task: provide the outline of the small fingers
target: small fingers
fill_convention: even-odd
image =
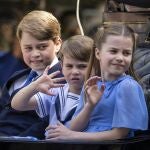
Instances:
[[[45,130],[45,131],[53,129],[56,129],[57,127],[57,125],[49,125]]]
[[[59,73],[60,75],[60,71],[59,70],[54,72],[50,74],[49,75],[49,76],[51,79],[58,75]]]
[[[85,87],[85,91],[86,93],[89,87],[87,84]]]
[[[54,78],[53,81],[55,83],[59,83],[66,80],[65,79],[64,77],[59,77],[61,78]]]
[[[47,75],[48,73],[49,68],[50,70],[50,66],[47,66],[43,73],[43,74]]]
[[[46,129],[46,139],[53,138],[57,137],[58,135],[57,126],[48,126]]]
[[[86,82],[87,83],[85,84],[90,86],[97,83],[97,81],[101,80],[101,77],[96,76],[92,76],[94,77],[90,77]]]
[[[46,135],[46,139],[56,138],[58,135],[58,133],[49,133]]]

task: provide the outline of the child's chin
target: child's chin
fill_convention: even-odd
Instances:
[[[72,80],[71,83],[73,84],[77,84],[79,86],[81,84],[79,80]]]

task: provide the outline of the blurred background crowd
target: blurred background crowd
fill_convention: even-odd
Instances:
[[[0,36],[0,49],[8,50],[17,48],[15,38],[15,31],[17,23],[20,21],[23,16],[32,10],[38,9],[52,12],[59,20],[62,26],[61,25],[62,31],[62,38],[65,39],[72,35],[76,34],[80,34],[80,30],[79,30],[76,18],[76,0],[25,0],[0,0]],[[83,0],[80,1],[80,15],[83,25],[83,27],[87,33],[90,29],[92,25],[93,26],[97,24],[100,24],[102,16],[102,13],[104,5],[105,0],[98,1],[96,0],[81,1]]]

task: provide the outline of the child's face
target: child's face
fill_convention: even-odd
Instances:
[[[71,57],[68,55],[64,55],[63,60],[62,69],[64,76],[66,80],[69,85],[69,91],[72,92],[76,94],[80,94],[84,81],[87,69],[87,67],[88,63],[84,61],[81,61]]]
[[[28,33],[24,32],[23,31],[22,38],[20,41],[21,48],[23,56],[23,58],[26,64],[31,68],[36,71],[43,71],[46,67],[46,66],[51,64],[54,58],[55,56],[56,58],[56,53],[57,51],[60,47],[61,42],[57,41],[55,44],[52,40],[46,40],[42,41],[38,40]]]
[[[133,45],[132,39],[127,37],[121,36],[115,36],[111,35],[107,37],[106,41],[102,46],[101,50],[96,49],[96,56],[98,60],[99,58],[101,69],[103,70],[101,70],[104,76],[105,80],[113,80],[115,79],[127,71],[130,65],[132,59]]]

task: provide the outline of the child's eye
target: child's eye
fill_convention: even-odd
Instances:
[[[44,50],[49,46],[45,45],[41,45],[37,47],[39,50]]]
[[[127,51],[128,52],[124,52],[124,55],[127,56],[132,55],[132,53]]]
[[[73,66],[69,65],[66,65],[67,68],[71,68]]]
[[[24,50],[28,52],[30,52],[32,49],[32,47],[25,47]]]
[[[87,65],[80,65],[77,67],[83,69],[87,67]]]
[[[110,50],[110,53],[114,54],[117,53],[117,50]]]

